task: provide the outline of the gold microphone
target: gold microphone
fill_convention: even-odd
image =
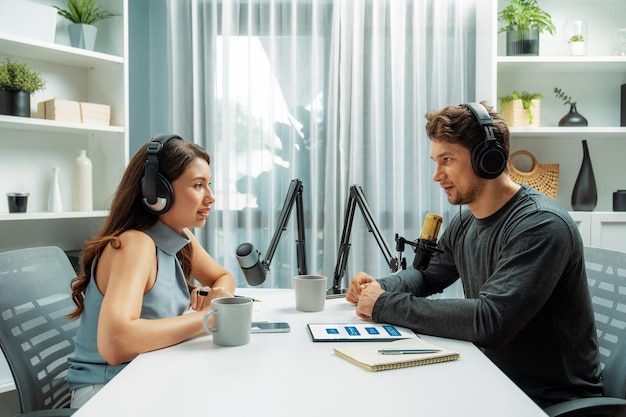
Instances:
[[[443,252],[437,248],[437,239],[443,219],[442,216],[427,212],[421,233],[415,251],[415,257],[413,263],[414,268],[418,270],[425,270],[435,252]]]
[[[420,235],[420,239],[432,241],[432,242],[436,243],[437,239],[443,219],[442,216],[435,214],[431,213],[427,213],[425,217],[425,221]]]

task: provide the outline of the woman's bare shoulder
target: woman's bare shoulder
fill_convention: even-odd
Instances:
[[[111,246],[116,249],[120,249],[124,251],[131,251],[152,250],[155,248],[155,244],[151,237],[145,233],[135,229],[130,229],[122,233],[117,237],[116,242],[112,242]]]

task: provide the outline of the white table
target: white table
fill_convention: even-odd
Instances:
[[[289,289],[256,289],[242,288],[237,293],[263,300],[255,305],[261,315],[269,321],[288,321],[291,326],[291,333],[253,334],[248,345],[237,347],[221,347],[213,345],[211,336],[202,337],[168,348],[140,355],[74,415],[81,416],[231,416],[386,416],[440,416],[521,417],[546,416],[539,408],[470,342],[424,336],[425,340],[460,353],[462,357],[456,361],[377,372],[369,372],[333,354],[333,348],[341,343],[315,343],[310,340],[305,324],[316,322],[360,322],[354,311],[354,306],[342,299],[327,300],[325,311],[317,313],[296,312],[294,291]]]

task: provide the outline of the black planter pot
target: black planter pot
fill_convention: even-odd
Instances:
[[[32,94],[20,91],[8,91],[0,90],[0,114],[25,117],[30,117],[30,99],[31,95]]]
[[[559,120],[558,126],[581,126],[585,127],[588,126],[588,122],[586,118],[577,112],[576,106],[575,104],[570,106],[570,110],[564,117]]]
[[[539,34],[538,30],[508,30],[506,33],[507,44],[506,42],[506,56],[535,56],[539,55]]]

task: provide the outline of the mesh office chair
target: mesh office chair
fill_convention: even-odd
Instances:
[[[600,361],[603,367],[602,374],[604,385],[604,397],[578,399],[555,405],[544,409],[550,417],[626,417],[626,253],[597,247],[585,247],[584,250],[587,276],[592,300],[597,330],[600,355]]]
[[[66,254],[58,247],[41,247],[10,251],[0,254],[0,347],[6,358],[14,379],[19,399],[21,412],[20,417],[63,416],[71,415],[75,410],[69,409],[70,396],[68,383],[64,380],[68,367],[67,358],[74,350],[74,338],[78,325],[78,321],[69,321],[65,317],[74,307],[71,297],[70,281],[76,274]]]

